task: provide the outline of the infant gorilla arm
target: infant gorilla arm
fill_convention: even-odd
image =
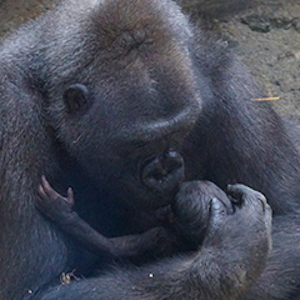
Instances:
[[[150,264],[138,269],[118,269],[99,278],[90,279],[61,287],[59,291],[55,290],[42,299],[67,299],[71,293],[77,299],[170,299],[174,300],[191,299],[217,299],[221,300],[234,299],[256,280],[265,266],[271,246],[271,210],[262,194],[242,185],[228,186],[228,197],[217,187],[209,182],[192,181],[182,184],[181,188],[175,199],[173,207],[174,223],[179,225],[182,235],[186,234],[186,238],[197,243],[201,243],[201,248],[191,252],[183,257],[177,256],[162,260],[158,263]],[[54,199],[51,195],[42,197],[38,204],[39,208],[47,207]],[[50,217],[56,221],[55,212],[55,206],[59,207],[59,203],[54,200],[54,214]],[[59,201],[66,201],[59,195]],[[204,240],[199,240],[199,236],[204,236]],[[206,229],[203,234],[203,225]]]
[[[140,255],[147,251],[148,251],[163,245],[161,244],[166,241],[166,232],[162,227],[158,227],[148,230],[142,234],[130,235],[120,237],[110,238],[105,237],[95,230],[86,222],[73,210],[74,200],[73,192],[71,188],[68,188],[67,197],[64,197],[54,190],[43,175],[42,181],[38,189],[40,197],[36,197],[35,204],[38,210],[60,227],[61,229],[75,238],[89,250],[97,254],[108,254],[117,257],[131,257]]]
[[[168,232],[161,227],[156,227],[145,232],[146,233],[112,238],[106,238],[94,229],[88,224],[73,210],[74,200],[74,196],[71,188],[69,188],[67,197],[63,197],[52,188],[46,178],[42,176],[42,182],[38,189],[40,197],[36,199],[36,206],[40,212],[59,226],[62,230],[71,235],[91,251],[99,254],[104,252],[116,257],[133,256],[137,256],[148,250],[153,251],[174,240],[174,236],[176,236],[177,244],[184,248],[184,250],[197,250],[204,240],[206,231],[208,227],[211,213],[211,207],[213,199],[217,199],[222,202],[225,207],[228,214],[233,214],[234,208],[231,202],[242,197],[236,191],[243,193],[251,193],[265,202],[264,197],[256,192],[243,186],[237,186],[237,188],[229,187],[229,196],[211,182],[205,181],[199,181],[183,183],[172,205],[172,212],[168,209],[170,222],[165,224],[168,228]],[[171,240],[167,237],[167,233],[174,235]]]
[[[175,241],[174,236],[176,236],[176,247],[183,248],[186,250],[197,249],[204,239],[205,231],[208,225],[210,212],[210,203],[213,198],[219,199],[226,206],[229,213],[232,213],[232,206],[230,201],[223,191],[210,182],[203,181],[198,183],[196,188],[191,184],[183,184],[177,196],[177,200],[172,206],[172,211],[169,207],[164,209],[163,214],[159,219],[155,214],[156,220],[152,220],[152,224],[155,228],[150,229],[141,234],[129,235],[120,237],[110,238],[105,237],[95,230],[86,222],[81,218],[73,208],[74,204],[74,196],[72,188],[68,188],[67,197],[64,197],[54,190],[44,176],[38,189],[39,197],[35,201],[35,205],[39,211],[57,225],[62,230],[76,239],[89,250],[97,254],[101,254],[105,253],[117,257],[131,257],[140,255],[147,251],[154,251],[156,255],[163,253],[165,249],[172,249]],[[164,217],[164,224],[167,228],[166,231],[158,221]],[[188,211],[184,206],[196,206],[195,210]],[[174,211],[177,217],[175,220],[172,212]],[[198,199],[197,203],[194,199]],[[193,222],[197,219],[197,223]],[[194,211],[193,215],[190,214]]]

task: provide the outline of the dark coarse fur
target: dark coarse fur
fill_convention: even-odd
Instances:
[[[300,254],[299,218],[296,213],[298,208],[298,154],[280,118],[265,104],[251,102],[251,98],[262,97],[247,70],[203,31],[193,28],[174,3],[168,0],[117,0],[95,1],[68,0],[46,15],[28,24],[6,39],[0,49],[1,180],[0,207],[0,299],[42,299],[70,299],[236,299],[247,288],[241,299],[293,299],[299,283],[300,269],[297,265]],[[212,203],[207,233],[200,251],[138,268],[119,269],[93,279],[88,279],[45,293],[48,286],[58,284],[60,273],[83,267],[93,271],[94,260],[35,209],[34,204],[41,175],[45,175],[58,192],[62,193],[72,185],[77,200],[75,210],[97,230],[107,236],[141,233],[150,228],[141,217],[141,211],[149,211],[169,204],[172,197],[150,190],[140,183],[140,168],[171,146],[185,159],[186,180],[209,179],[224,188],[227,183],[242,182],[265,193],[274,211],[273,251],[264,271],[262,270],[269,250],[269,215],[261,210],[256,192],[251,192],[245,203],[234,215],[227,215],[218,200]],[[72,85],[79,83],[88,88],[87,102],[71,106],[63,100],[64,93]],[[192,207],[186,206],[187,214],[195,215]],[[192,193],[200,188],[192,182]],[[213,194],[218,188],[211,187],[208,194]],[[183,201],[186,197],[179,197],[176,201]]]

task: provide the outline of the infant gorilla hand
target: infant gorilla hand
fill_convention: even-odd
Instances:
[[[44,176],[42,176],[42,181],[38,188],[38,193],[40,197],[36,197],[35,205],[38,210],[50,219],[56,223],[61,225],[72,222],[72,219],[75,218],[75,220],[77,215],[73,209],[74,203],[74,196],[72,188],[68,188],[67,193],[67,197],[64,197],[55,191],[51,186]]]

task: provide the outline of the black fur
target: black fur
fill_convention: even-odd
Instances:
[[[247,288],[241,299],[291,299],[298,291],[300,269],[296,266],[300,257],[297,212],[299,204],[298,171],[298,153],[281,119],[265,104],[251,101],[261,95],[244,66],[204,32],[192,26],[174,3],[168,0],[88,1],[67,0],[46,15],[26,25],[3,42],[0,49],[1,178],[0,209],[0,299],[40,299],[50,285],[59,285],[59,274],[77,269],[77,273],[94,270],[94,259],[38,212],[34,206],[42,174],[46,176],[60,194],[70,186],[74,188],[76,200],[75,211],[96,230],[109,237],[141,233],[159,224],[147,219],[149,212],[182,201],[188,201],[191,193],[196,202],[201,183],[189,183],[194,187],[182,197],[174,197],[181,188],[182,174],[185,167],[185,181],[204,179],[211,180],[223,188],[229,183],[242,182],[264,193],[274,211],[274,249],[266,268],[258,278],[268,254],[269,226],[269,216],[252,200],[233,215],[224,213],[217,200],[211,204],[212,216],[205,221],[210,230],[204,234],[204,245],[199,251],[140,267],[120,268],[97,278],[82,280],[68,286],[56,288],[44,295],[43,299],[169,299],[235,299]],[[75,93],[75,105],[70,105],[73,96],[66,92],[74,84],[86,87],[86,93]],[[203,226],[200,212],[195,221],[199,228]],[[110,261],[104,257],[99,263],[101,268]],[[187,214],[194,218],[194,211],[187,205]],[[212,186],[207,194],[214,194],[218,189]],[[258,195],[251,191],[251,199]],[[213,238],[212,232],[216,232],[217,240]]]

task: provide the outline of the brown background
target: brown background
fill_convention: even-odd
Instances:
[[[277,96],[281,99],[273,103],[277,110],[284,115],[296,113],[300,116],[300,0],[258,0],[254,1],[232,0],[177,0],[183,7],[191,11],[200,18],[207,18],[214,30],[221,32],[223,40],[234,42],[237,50],[246,64],[251,68],[253,74],[262,85],[265,92],[264,96]],[[0,36],[4,37],[12,30],[28,19],[34,18],[43,12],[47,11],[58,0],[0,0]]]

